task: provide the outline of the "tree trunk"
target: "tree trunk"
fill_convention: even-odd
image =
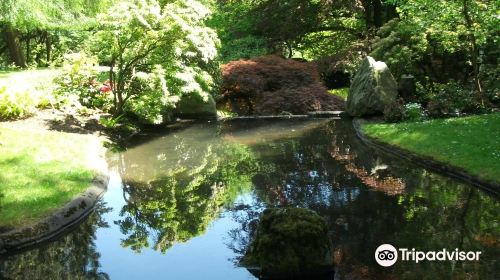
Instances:
[[[12,28],[13,27],[7,25],[4,29],[4,36],[7,47],[9,51],[10,59],[15,65],[22,68],[26,67],[26,61],[23,53],[22,52],[20,42],[17,33],[17,31]]]
[[[46,61],[47,65],[49,65],[51,60],[51,55],[52,43],[51,39],[50,34],[47,33],[46,36],[45,44],[46,46]]]
[[[383,22],[383,11],[382,4],[380,0],[372,0],[373,8],[373,23],[375,27],[379,27],[382,26]]]
[[[26,40],[26,61],[29,65],[31,58],[30,60],[31,56],[31,39],[29,36]]]
[[[468,33],[468,38],[470,46],[471,57],[473,69],[473,81],[477,96],[481,102],[481,103],[484,108],[485,102],[479,76],[479,51],[476,38],[474,34],[473,27],[473,23],[472,19],[470,15],[469,6],[469,0],[463,0],[463,14],[465,21]]]
[[[373,10],[372,5],[372,1],[370,0],[363,0],[362,3],[364,9],[365,17],[367,28],[369,28],[373,27],[374,24],[372,14]]]

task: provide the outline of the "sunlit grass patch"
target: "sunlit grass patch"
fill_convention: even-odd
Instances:
[[[46,131],[26,131],[3,127],[0,123],[0,227],[14,227],[33,222],[61,207],[78,194],[88,188],[95,174],[91,165],[91,154],[95,149],[96,139],[92,136]]]
[[[416,153],[421,154],[466,170],[475,175],[485,179],[500,181],[500,113],[473,116],[461,118],[441,119],[422,122],[389,124],[365,124],[362,128],[368,135],[380,140],[403,148]]]
[[[339,97],[343,100],[346,101],[348,96],[349,90],[349,88],[341,88],[339,89],[332,89],[328,91],[331,94],[335,95]]]

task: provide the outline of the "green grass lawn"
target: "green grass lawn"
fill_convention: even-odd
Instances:
[[[349,91],[349,88],[341,88],[339,89],[332,89],[328,91],[331,94],[335,95],[339,97],[346,102]]]
[[[362,126],[363,131],[368,135],[382,141],[393,144],[418,154],[424,155],[466,170],[472,174],[488,180],[500,181],[500,113],[473,116],[461,118],[443,119],[412,123],[382,124],[366,124]]]
[[[26,70],[18,71],[0,71],[0,86],[13,86],[17,88],[29,89],[36,88],[45,88],[52,85],[52,80],[61,72],[60,69],[51,69],[45,68],[47,69]]]
[[[97,137],[40,130],[32,130],[28,131],[20,129],[8,128],[0,123],[0,227],[14,227],[33,222],[69,202],[74,196],[88,188],[95,174],[91,167],[93,158],[97,154],[96,149],[98,142]]]

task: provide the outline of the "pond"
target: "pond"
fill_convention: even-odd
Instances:
[[[250,224],[265,208],[290,206],[313,209],[328,221],[334,252],[336,279],[434,279],[439,278],[498,279],[500,227],[498,221],[500,210],[498,199],[476,188],[439,175],[408,162],[387,155],[363,145],[356,137],[350,120],[325,120],[231,121],[220,123],[198,123],[169,132],[139,137],[132,147],[121,153],[109,155],[111,178],[107,192],[87,220],[56,240],[0,260],[0,279],[203,279],[256,279],[249,271],[237,264],[249,241]],[[387,242],[397,247],[425,251],[446,249],[483,252],[479,261],[399,262],[389,268],[379,267],[374,258],[375,248]]]

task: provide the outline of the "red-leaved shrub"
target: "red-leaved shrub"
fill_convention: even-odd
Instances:
[[[222,66],[223,80],[222,88],[223,98],[219,105],[239,114],[246,115],[275,115],[283,113],[302,114],[313,111],[344,110],[344,101],[337,97],[328,93],[326,88],[322,84],[318,73],[314,64],[288,60],[275,56],[264,56],[246,60],[233,61]]]

